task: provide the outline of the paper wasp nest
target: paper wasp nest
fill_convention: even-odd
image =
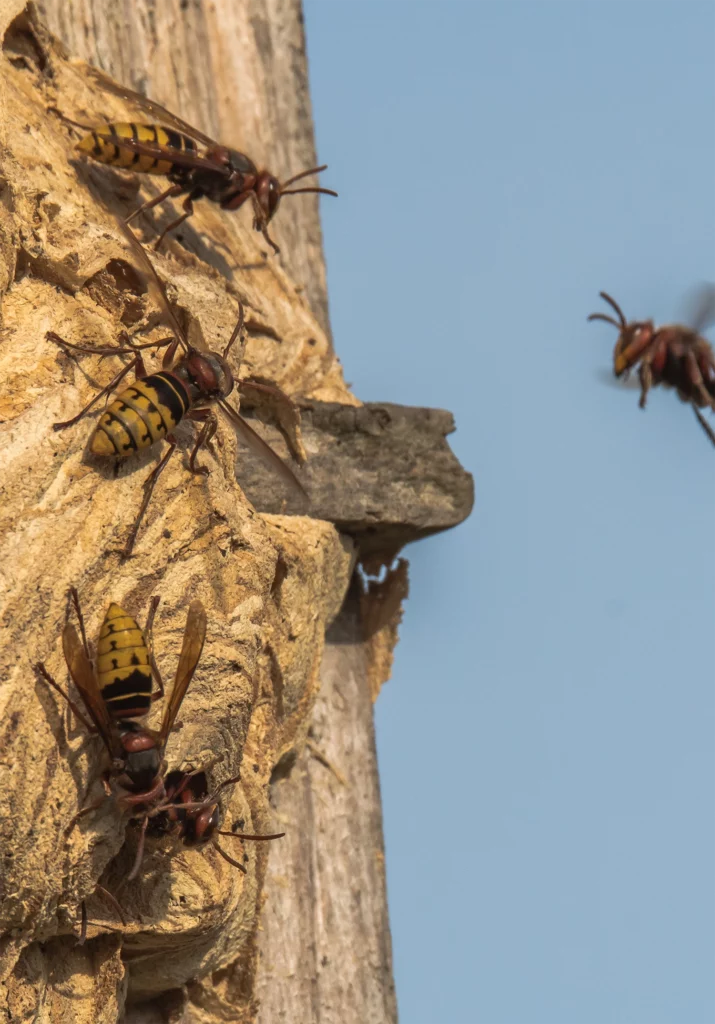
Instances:
[[[119,359],[70,353],[45,340],[49,330],[78,345],[112,346],[123,329],[143,340],[168,334],[113,218],[139,201],[137,178],[75,159],[72,137],[48,106],[85,118],[98,109],[120,121],[137,118],[116,96],[98,96],[81,62],[69,60],[49,38],[17,21],[6,32],[0,64],[0,421],[1,550],[0,717],[0,852],[2,856],[0,920],[1,1020],[114,1022],[121,1014],[127,988],[131,998],[148,998],[251,955],[269,844],[234,844],[230,852],[248,853],[245,876],[208,850],[188,850],[172,841],[149,841],[140,876],[126,882],[137,838],[111,798],[64,834],[77,809],[101,794],[102,745],[68,717],[66,705],[38,679],[32,665],[41,660],[64,686],[69,681],[60,646],[70,585],[79,588],[92,644],[109,602],[118,602],[143,623],[153,595],[160,595],[153,647],[166,684],[172,685],[188,603],[198,597],[208,611],[207,643],[166,752],[170,767],[222,758],[209,774],[216,783],[241,771],[241,782],[223,798],[225,827],[261,832],[300,828],[300,822],[275,820],[267,797],[270,775],[281,757],[303,742],[314,697],[325,630],[339,609],[352,571],[353,550],[331,524],[308,516],[262,515],[247,501],[236,478],[236,462],[247,457],[225,421],[203,461],[212,471],[204,478],[189,475],[186,464],[193,436],[190,425],[178,428],[179,451],[159,481],[131,559],[121,560],[120,548],[141,500],[142,482],[158,456],[154,449],[126,460],[117,474],[86,451],[94,417],[56,433],[52,424],[72,417],[122,366]],[[167,287],[172,308],[191,338],[221,351],[236,321],[239,298],[247,310],[247,342],[240,372],[271,380],[291,395],[353,404],[325,335],[291,281],[243,216],[232,221],[208,203],[199,203],[184,246],[173,240],[152,260]],[[120,900],[128,925],[93,891],[99,881]],[[81,901],[88,901],[89,941],[77,946]],[[147,221],[136,232],[153,240]]]

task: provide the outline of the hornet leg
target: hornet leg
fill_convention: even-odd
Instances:
[[[223,859],[240,870],[245,874],[247,874],[247,870],[244,865],[227,854],[219,845],[217,841],[213,838],[212,844]]]
[[[196,460],[199,450],[203,447],[208,446],[217,429],[217,418],[211,410],[192,410],[189,417],[195,421],[203,421],[204,425],[200,432],[190,456],[189,461],[189,468],[192,473],[200,475],[208,475],[210,471],[207,467],[201,466],[196,467]]]
[[[74,715],[80,720],[87,730],[89,734],[96,734],[97,731],[80,710],[76,704],[63,689],[54,679],[45,668],[44,664],[40,662],[34,666],[36,672],[38,672],[47,684],[58,692],[67,702]]]
[[[148,815],[146,815],[143,820],[134,864],[130,873],[127,877],[127,881],[131,881],[138,875],[143,856],[145,837],[149,821]]]
[[[176,184],[171,186],[158,196],[147,201],[141,205],[131,214],[125,219],[124,223],[128,225],[130,222],[140,214],[158,205],[168,198],[172,198],[181,194],[184,192],[184,187],[180,185]]]
[[[154,250],[158,251],[165,236],[176,228],[193,214],[193,198],[199,198],[191,192],[184,201],[183,206],[184,213],[169,224],[166,229],[162,232],[154,246]]]
[[[150,501],[157,480],[173,454],[177,443],[173,435],[167,435],[165,440],[169,443],[169,448],[156,467],[149,475],[144,482],[144,495],[138,515],[132,528],[122,553],[122,558],[127,559],[132,551],[139,527]]]
[[[638,373],[641,385],[641,393],[639,403],[640,409],[645,409],[648,391],[651,389],[653,379],[650,364],[644,359],[641,363]]]
[[[114,909],[119,917],[123,925],[126,926],[127,922],[121,906],[111,892],[99,884],[95,885],[95,894],[102,896]]]
[[[701,426],[713,445],[715,446],[715,433],[710,425],[709,425],[700,411],[694,403],[692,403],[693,410]]]
[[[701,371],[696,358],[692,351],[688,351],[685,355],[685,366],[688,380],[696,394],[699,400],[701,405],[708,407],[715,407],[715,402],[706,388]]]
[[[266,220],[257,198],[255,192],[251,192],[251,197],[253,202],[254,212],[254,229],[260,231],[264,238],[273,249],[276,255],[280,254],[280,249],[270,236],[268,232],[268,228]]]
[[[83,808],[75,814],[68,825],[65,830],[65,835],[69,834],[80,819],[90,812],[99,808],[107,797],[112,795],[111,789],[107,780],[106,775],[102,775],[102,783],[105,791],[102,797],[99,798]]]
[[[53,424],[54,431],[58,431],[73,425],[80,421],[100,399],[105,395],[109,395],[118,385],[121,381],[137,364],[138,360],[138,355],[126,365],[112,380],[105,388],[101,389],[81,411],[75,416],[67,421],[57,422]]]

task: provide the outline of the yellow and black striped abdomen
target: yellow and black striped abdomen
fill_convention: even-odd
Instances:
[[[174,170],[179,173],[186,172],[186,168],[175,166],[171,159],[171,150],[182,152],[197,152],[197,147],[193,139],[176,131],[155,125],[148,125],[125,122],[116,122],[96,127],[77,144],[77,149],[96,160],[102,163],[150,174],[167,175]],[[154,146],[159,146],[167,150],[167,158],[159,160],[153,157],[138,153],[108,140],[107,136],[131,139]]]
[[[116,719],[125,719],[139,717],[147,713],[151,704],[152,680],[148,649],[141,630],[136,621],[114,602],[109,608],[103,622],[97,649],[97,678],[101,694],[111,716]]]
[[[123,458],[162,439],[179,423],[190,407],[189,393],[181,380],[169,371],[162,371],[148,376],[135,382],[120,393],[101,416],[93,435],[90,448],[94,454],[107,455]]]

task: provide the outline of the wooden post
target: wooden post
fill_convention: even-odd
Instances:
[[[211,473],[205,480],[187,474],[190,431],[180,435],[180,452],[163,475],[130,561],[118,556],[153,457],[136,456],[115,476],[85,452],[92,421],[55,433],[52,423],[71,417],[122,364],[92,356],[73,357],[44,337],[50,330],[77,344],[112,345],[121,329],[156,335],[156,306],[114,221],[159,189],[153,180],[76,160],[68,130],[48,108],[57,107],[74,119],[140,120],[139,109],[98,87],[83,60],[174,110],[191,123],[285,177],[316,162],[299,0],[46,0],[36,8],[2,0],[0,86],[0,446],[0,562],[4,583],[0,643],[0,856],[0,1024],[29,1016],[42,1024],[238,1020],[388,1024],[396,1019],[371,702],[389,673],[407,579],[403,564],[379,584],[373,577],[406,543],[459,523],[471,510],[472,484],[444,441],[454,424],[447,412],[361,405],[346,387],[331,345],[317,197],[286,197],[271,228],[282,255],[271,255],[246,210],[225,214],[206,201],[153,262],[190,337],[220,351],[243,303],[247,311],[247,341],[240,370],[274,380],[302,406],[309,504],[302,504],[242,449],[224,423],[205,462]],[[229,846],[247,857],[245,876],[212,852],[151,843],[139,879],[126,883],[138,837],[111,799],[65,835],[75,810],[98,794],[101,748],[74,725],[32,667],[41,659],[63,684],[67,680],[60,642],[69,585],[79,587],[92,642],[108,603],[116,600],[143,619],[151,595],[161,595],[154,645],[167,682],[175,668],[188,602],[200,596],[210,616],[206,649],[167,751],[170,767],[220,756],[215,783],[241,772],[241,783],[223,801],[224,827],[253,832],[287,831],[284,841]],[[133,225],[147,245],[173,216],[169,207]],[[288,461],[284,437],[259,407],[252,422]],[[118,896],[127,919],[125,928],[95,888],[97,882]],[[76,945],[82,900],[90,920],[87,945]],[[359,560],[373,582],[367,589],[354,570]],[[429,470],[429,494],[414,482]],[[335,498],[335,474],[350,484]]]
[[[257,164],[271,167],[280,179],[317,164],[308,81],[302,6],[299,0],[122,0],[43,0],[38,9],[48,28],[65,43],[70,53],[110,73],[114,78],[150,96],[214,138],[251,155]],[[317,197],[308,195],[285,202],[275,223],[275,237],[281,248],[281,261],[294,281],[305,288],[311,307],[325,331],[328,325],[326,279]],[[321,160],[329,161],[328,154],[318,154]]]

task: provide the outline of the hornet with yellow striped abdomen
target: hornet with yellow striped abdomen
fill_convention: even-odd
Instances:
[[[88,645],[77,589],[69,591],[80,632],[68,620],[62,634],[64,656],[71,677],[79,692],[90,721],[40,662],[35,667],[42,678],[66,700],[74,713],[90,732],[99,734],[111,758],[110,770],[104,776],[105,795],[111,793],[108,779],[114,779],[123,791],[119,798],[120,805],[146,815],[150,809],[166,801],[164,750],[186,692],[198,664],[206,633],[206,613],[200,601],[193,601],[189,608],[179,662],[171,695],[166,705],[160,729],[153,730],[137,721],[148,714],[152,702],[164,696],[164,687],[151,647],[151,632],[159,598],[153,598],[144,634],[133,617],[114,602],[110,605],[102,624],[94,663]],[[81,810],[71,821],[71,828],[80,817],[102,804],[103,797]],[[160,689],[153,690],[154,679]]]
[[[119,85],[93,67],[89,72],[102,87],[137,105],[169,126],[125,122],[105,123],[94,127],[71,120],[55,108],[51,108],[68,124],[87,132],[76,147],[81,153],[99,162],[120,168],[167,177],[172,184],[158,196],[143,203],[126,221],[170,198],[185,195],[182,214],[163,231],[155,244],[157,250],[165,236],[193,214],[193,201],[204,197],[228,210],[237,210],[250,199],[253,206],[255,229],[260,231],[277,254],[280,250],[268,233],[268,225],[284,195],[310,192],[337,196],[336,192],[315,185],[289,189],[296,181],[325,170],[327,165],[307,169],[281,182],[267,170],[260,170],[248,156],[218,143],[157,103],[128,88]],[[203,148],[203,152],[198,152],[197,141]]]
[[[208,444],[217,429],[217,419],[210,406],[217,405],[246,443],[295,490],[305,496],[303,487],[285,463],[226,400],[234,387],[234,378],[226,358],[244,326],[242,305],[237,324],[222,354],[192,347],[172,311],[163,285],[142,247],[131,232],[120,221],[120,226],[159,297],[174,337],[137,345],[126,338],[126,347],[94,347],[75,345],[66,341],[53,332],[47,332],[47,339],[68,349],[103,355],[128,355],[132,357],[108,384],[72,419],[54,424],[56,430],[67,428],[82,419],[101,397],[112,393],[132,369],[137,380],[120,392],[101,416],[89,443],[93,454],[123,459],[166,439],[170,447],[145,481],[143,502],[124,548],[124,558],[131,553],[138,530],[158,478],[178,445],[172,431],[185,418],[203,423],[189,458],[189,469],[192,473],[206,475],[209,469],[195,465],[199,450]],[[167,346],[160,372],[147,374],[140,349]],[[257,382],[238,380],[239,387],[269,394],[296,412],[292,401],[278,388]],[[176,359],[180,347],[184,353]]]

